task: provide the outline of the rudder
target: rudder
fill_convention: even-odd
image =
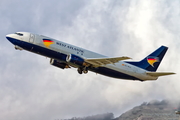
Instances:
[[[142,60],[138,62],[126,62],[128,63],[136,66],[146,70],[148,71],[152,71],[155,72],[159,66],[165,54],[168,49],[168,47],[164,46],[162,46],[160,47],[152,53],[146,57]]]

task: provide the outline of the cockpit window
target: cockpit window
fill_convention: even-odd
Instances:
[[[23,34],[21,33],[14,33],[20,36],[23,36]]]

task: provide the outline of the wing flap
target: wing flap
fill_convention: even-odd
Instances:
[[[147,76],[148,75],[157,77],[162,76],[175,74],[177,73],[169,72],[146,72]]]
[[[98,67],[99,66],[103,66],[109,64],[113,64],[118,62],[122,60],[131,59],[131,58],[123,56],[123,57],[108,58],[97,58],[85,59],[85,63],[86,62],[94,66]]]

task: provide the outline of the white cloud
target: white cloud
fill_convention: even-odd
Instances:
[[[79,75],[75,69],[66,70],[62,70],[49,65],[49,60],[44,57],[31,53],[23,51],[15,51],[12,45],[5,38],[6,34],[18,31],[30,31],[36,33],[42,34],[76,45],[86,48],[93,51],[101,53],[108,56],[121,56],[125,55],[134,58],[133,60],[139,60],[143,58],[148,54],[161,45],[166,45],[170,48],[165,57],[158,71],[174,71],[178,73],[179,59],[178,53],[179,49],[180,17],[180,4],[179,0],[173,0],[170,2],[166,0],[161,1],[153,0],[146,1],[140,0],[128,0],[124,1],[110,0],[99,1],[95,0],[86,2],[82,0],[68,2],[63,0],[43,1],[31,1],[13,0],[1,1],[0,8],[0,23],[1,27],[0,32],[1,41],[0,50],[1,66],[0,70],[1,74],[0,79],[0,110],[1,112],[0,119],[6,119],[10,120],[17,119],[38,119],[36,120],[45,119],[70,118],[76,116],[83,116],[108,112],[113,112],[116,116],[130,108],[145,101],[149,101],[153,99],[171,99],[175,101],[179,101],[178,95],[180,94],[178,75],[159,78],[159,81],[147,82],[129,81],[110,78],[89,72],[87,75]]]

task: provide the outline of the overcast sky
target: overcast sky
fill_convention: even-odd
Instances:
[[[144,102],[156,99],[159,100],[167,99],[173,102],[180,102],[180,78],[179,74],[180,62],[180,0],[93,0],[89,1],[81,0],[20,0],[0,0],[0,38],[1,42],[0,47],[0,97],[0,119],[13,120],[51,120],[75,117],[81,117],[89,115],[112,112],[117,116],[129,109]],[[11,33],[18,31],[25,31],[45,35],[71,44],[76,45],[101,54],[112,57],[123,56],[128,56],[136,60],[140,60],[153,51],[162,45],[168,46],[169,49],[158,70],[159,71],[172,71],[177,73],[176,75],[159,78],[157,81],[147,82],[132,81],[110,78],[90,72],[86,75],[79,75],[76,69],[72,69],[64,70],[54,67],[49,64],[49,59],[26,51],[17,51],[11,43],[5,39],[5,35]]]

